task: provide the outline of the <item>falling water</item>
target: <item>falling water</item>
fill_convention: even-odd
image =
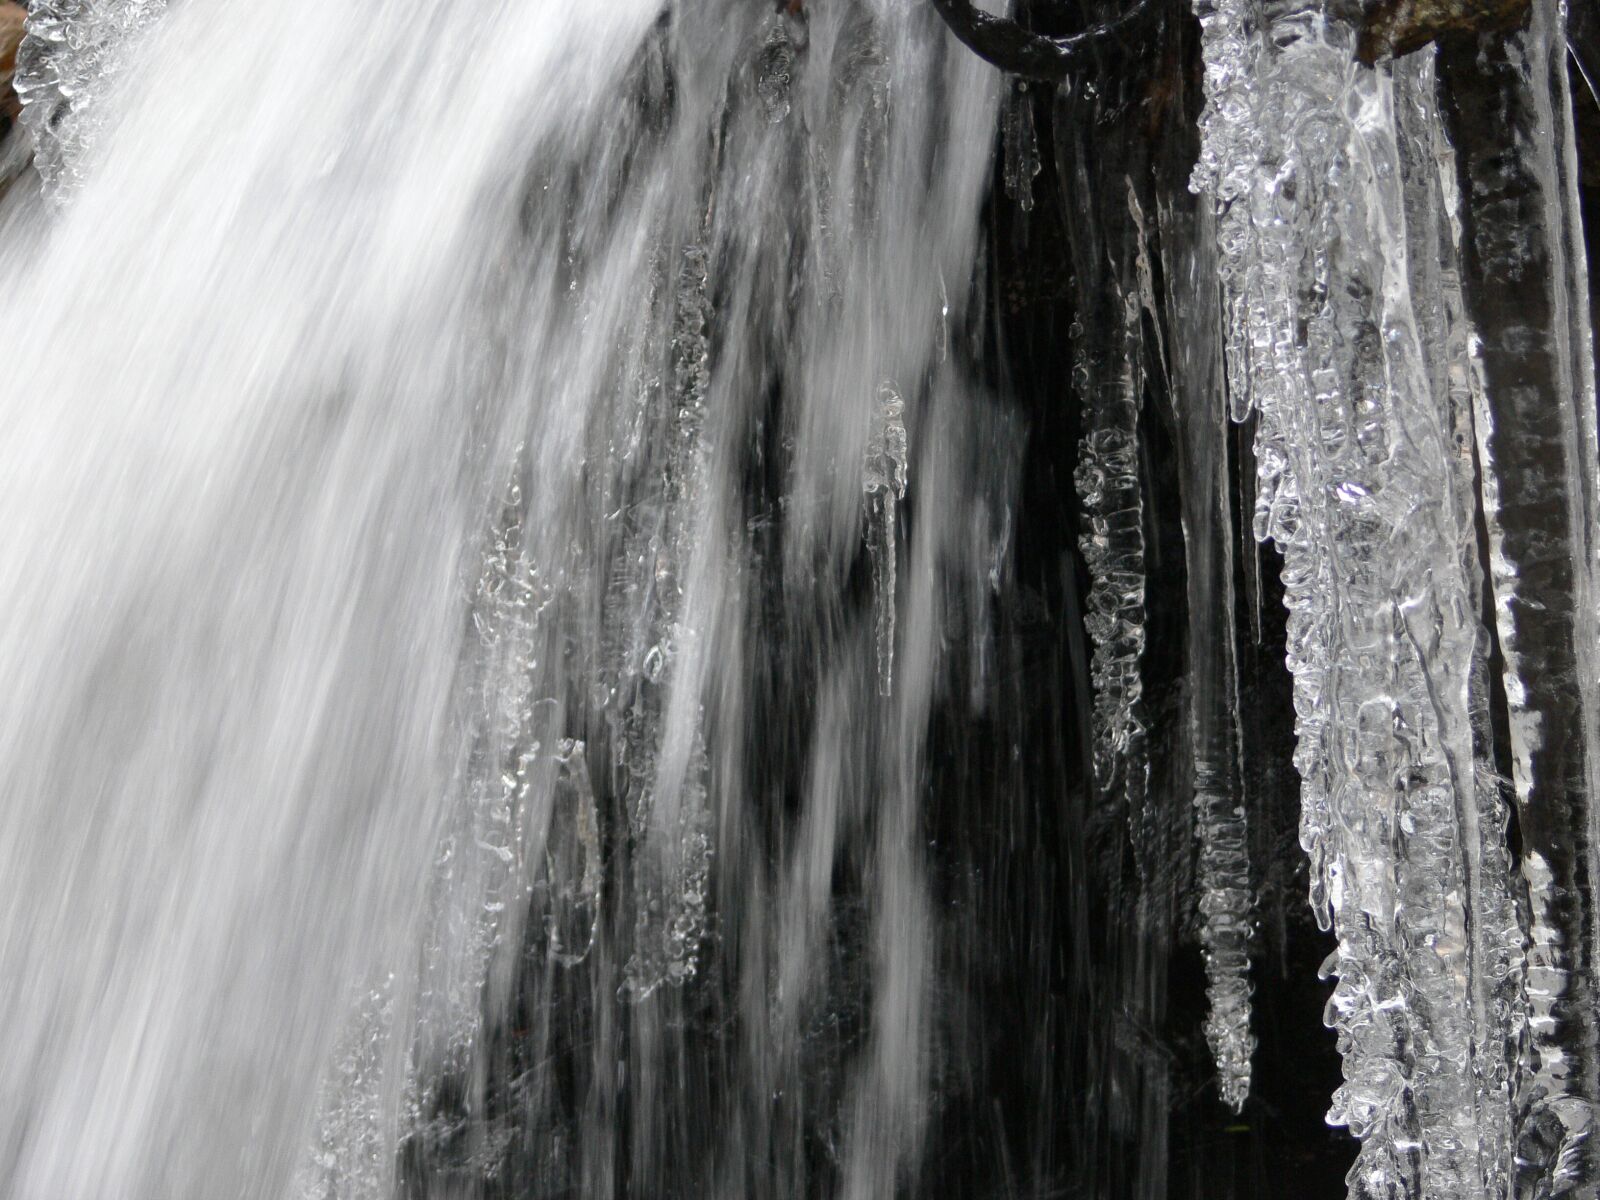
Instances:
[[[1597,1195],[1600,829],[1600,463],[1566,12],[1548,0],[1506,28],[1411,43],[1345,0],[1151,0],[1087,35],[1077,6],[1020,3],[1010,19],[914,0],[608,0],[587,4],[32,0],[14,82],[21,110],[0,193],[0,363],[0,676],[11,682],[0,756],[0,1200],[421,1200],[425,1197],[1159,1197],[1330,1194],[1361,1200],[1490,1200]],[[1238,1162],[1316,1140],[1288,1109],[1305,1092],[1352,1136],[1244,1179]]]
[[[16,699],[0,748],[9,799],[0,818],[5,904],[0,1190],[13,1197],[159,1196],[382,1195],[422,1184],[406,1170],[493,1169],[525,1136],[551,1139],[531,1171],[600,1192],[618,1160],[606,1121],[623,1083],[598,1040],[626,1036],[640,1089],[678,1069],[669,996],[702,973],[714,918],[743,993],[748,1072],[794,1093],[830,971],[820,940],[834,874],[855,876],[871,1032],[841,1081],[840,1175],[846,1194],[875,1197],[912,1166],[929,1095],[930,920],[914,832],[929,704],[945,652],[946,582],[982,573],[1005,480],[976,477],[960,451],[987,405],[950,346],[969,299],[994,90],[979,63],[947,46],[932,16],[903,6],[838,5],[787,19],[741,4],[451,5],[427,13],[387,4],[252,6],[188,0],[161,16],[146,4],[38,6],[18,78],[40,166],[61,209],[14,202],[5,240],[7,290],[23,319],[6,334],[4,662]],[[797,688],[816,688],[816,716],[794,749],[800,840],[775,839],[759,803],[784,781],[756,767],[743,714]],[[593,1081],[573,1094],[502,1068],[578,1037],[555,1022],[583,995],[595,1015]],[[794,1111],[767,1128],[735,1128],[701,1177],[719,1194],[740,1194],[745,1163],[785,1154]],[[649,1173],[675,1135],[635,1114],[627,1170]],[[865,552],[877,596],[864,610],[850,596]],[[493,1044],[508,1020],[544,1050]],[[907,476],[929,490],[906,529]],[[505,1017],[530,992],[546,1010]]]

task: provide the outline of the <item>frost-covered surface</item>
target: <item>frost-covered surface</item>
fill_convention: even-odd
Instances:
[[[14,86],[22,107],[21,121],[35,145],[34,161],[48,191],[59,198],[80,184],[85,161],[108,117],[104,100],[131,62],[139,35],[164,12],[167,0],[34,0],[27,13],[26,34],[18,50]]]
[[[1521,953],[1507,898],[1498,804],[1482,752],[1483,664],[1462,406],[1469,369],[1458,313],[1436,311],[1442,261],[1454,255],[1440,222],[1439,123],[1431,61],[1425,54],[1372,72],[1353,63],[1354,28],[1344,12],[1309,2],[1259,9],[1245,0],[1202,4],[1208,107],[1196,184],[1216,197],[1226,299],[1229,385],[1235,416],[1256,416],[1258,481],[1255,533],[1284,554],[1289,666],[1295,675],[1296,765],[1302,779],[1301,841],[1311,860],[1312,906],[1339,940],[1327,968],[1339,977],[1326,1016],[1337,1032],[1346,1075],[1328,1117],[1363,1140],[1351,1181],[1352,1196],[1474,1197],[1504,1193],[1512,1148],[1506,1116],[1508,1021],[1505,993]]]

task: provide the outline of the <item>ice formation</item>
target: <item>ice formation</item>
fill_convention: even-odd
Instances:
[[[66,205],[28,287],[0,260],[35,323],[6,346],[18,379],[6,417],[3,674],[33,698],[0,740],[5,777],[51,805],[0,805],[0,871],[19,933],[0,939],[0,978],[31,981],[0,1039],[0,1194],[78,1200],[113,1180],[135,1195],[596,1194],[877,1198],[911,1190],[981,1051],[1009,1062],[1050,1125],[1075,1103],[1091,1152],[1165,1143],[1177,1055],[1159,1021],[1178,898],[1193,900],[1218,1096],[1240,1113],[1259,1079],[1251,1011],[1260,909],[1241,659],[1233,518],[1231,418],[1254,436],[1251,537],[1282,555],[1304,847],[1344,1075],[1327,1118],[1360,1139],[1353,1200],[1481,1200],[1593,1194],[1600,1175],[1596,791],[1600,786],[1600,578],[1594,380],[1559,5],[1537,0],[1526,31],[1361,66],[1355,5],[1329,0],[1198,0],[1207,99],[1192,198],[1162,192],[1174,98],[1083,80],[998,84],[916,4],[740,4],[446,5],[421,47],[403,6],[331,6],[315,40],[257,6],[185,4],[170,90],[128,88],[137,154],[97,154],[139,48],[172,28],[159,0],[35,0],[15,82],[44,187]],[[1024,586],[1009,572],[1026,433],[991,397],[980,224],[989,179],[1025,213],[1048,209],[1047,145],[1061,218],[1070,270],[1051,300],[1076,316],[1054,371],[1074,526]],[[992,1030],[958,984],[987,968],[1026,1028]],[[1181,523],[1184,621],[1151,581],[1172,576],[1169,524]],[[1081,714],[1087,771],[1047,763]],[[1128,1171],[1125,1195],[1162,1195],[1164,1159]],[[1039,1166],[1039,1194],[1111,1185]],[[1053,707],[1086,676],[1092,713]]]
[[[907,486],[907,434],[904,421],[904,402],[894,385],[885,382],[878,390],[863,479],[867,515],[867,548],[872,563],[875,649],[878,666],[878,691],[886,697],[892,694],[894,652],[897,554],[897,505],[905,498]]]
[[[1219,1096],[1237,1112],[1249,1097],[1255,1039],[1251,1032],[1250,953],[1256,919],[1243,788],[1233,532],[1228,471],[1229,429],[1224,392],[1222,346],[1215,316],[1219,307],[1215,227],[1208,211],[1200,207],[1181,226],[1175,213],[1162,230],[1169,240],[1167,310],[1171,324],[1175,382],[1174,402],[1181,432],[1179,449],[1188,609],[1188,689],[1201,946],[1205,957],[1208,1009],[1204,1033],[1216,1064]]]
[[[138,36],[162,15],[167,0],[35,0],[28,12],[26,34],[18,50],[14,88],[22,105],[21,119],[35,143],[34,161],[49,192],[61,197],[81,182],[83,164],[107,118],[106,99],[134,58]]]
[[[1535,678],[1518,669],[1518,636],[1553,649],[1547,633],[1518,625],[1519,613],[1544,612],[1562,591],[1522,601],[1524,567],[1504,547],[1519,536],[1558,546],[1576,604],[1549,619],[1566,631],[1560,654],[1585,653],[1583,591],[1592,569],[1592,531],[1593,409],[1586,350],[1555,329],[1567,358],[1546,392],[1518,389],[1471,328],[1462,290],[1461,204],[1432,51],[1370,69],[1354,62],[1355,24],[1319,3],[1270,6],[1222,0],[1201,5],[1208,105],[1195,183],[1216,198],[1226,304],[1228,383],[1234,417],[1256,421],[1256,533],[1283,553],[1302,793],[1301,840],[1311,860],[1312,905],[1338,938],[1328,1021],[1337,1029],[1346,1075],[1328,1117],[1363,1140],[1351,1181],[1352,1196],[1479,1197],[1561,1186],[1582,1176],[1594,1090],[1586,1068],[1551,1067],[1545,1046],[1551,993],[1585,982],[1548,958],[1592,943],[1589,929],[1541,918],[1539,846],[1529,843],[1521,872],[1535,913],[1526,965],[1506,838],[1506,810],[1492,760],[1474,487],[1481,486],[1490,527],[1492,579],[1513,714],[1555,702],[1569,717],[1578,760],[1593,753],[1588,685],[1554,699],[1581,666]],[[1506,432],[1500,412],[1535,407],[1565,447],[1566,472],[1536,471],[1530,481],[1562,495],[1558,528],[1502,525],[1504,489],[1530,477],[1524,469],[1505,479],[1492,451],[1473,444]],[[1550,5],[1520,47],[1532,69],[1508,67],[1515,88],[1543,90],[1546,125],[1523,152],[1535,161],[1562,152],[1549,98]],[[1519,806],[1543,826],[1532,796],[1544,773],[1518,751]],[[1581,303],[1567,276],[1525,277],[1569,305]],[[1569,1029],[1555,1057],[1593,1058]],[[1587,864],[1569,849],[1564,864],[1585,894]],[[1542,198],[1558,212],[1562,203],[1549,168]]]
[[[1146,718],[1143,709],[1142,659],[1146,642],[1145,510],[1139,436],[1144,389],[1143,316],[1151,300],[1140,264],[1147,249],[1132,195],[1121,191],[1064,213],[1076,267],[1075,280],[1080,316],[1070,331],[1072,360],[1071,389],[1080,399],[1083,424],[1073,478],[1081,512],[1079,545],[1090,583],[1083,622],[1093,645],[1093,762],[1096,793],[1126,818],[1133,853],[1143,861],[1152,846]],[[1089,134],[1099,110],[1091,95],[1074,99],[1073,123],[1082,127],[1066,156],[1074,189],[1082,196],[1096,195],[1092,162],[1097,153]]]

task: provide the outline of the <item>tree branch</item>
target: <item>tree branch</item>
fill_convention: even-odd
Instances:
[[[931,0],[935,8],[958,39],[981,58],[1002,70],[1027,78],[1058,83],[1083,69],[1091,49],[1117,39],[1154,8],[1153,0],[1137,0],[1126,13],[1103,24],[1072,36],[1054,37],[1029,31],[1014,21],[989,14],[975,8],[970,0]]]

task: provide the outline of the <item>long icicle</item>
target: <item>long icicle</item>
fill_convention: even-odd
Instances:
[[[1142,661],[1146,643],[1146,558],[1143,487],[1139,458],[1140,412],[1143,399],[1143,320],[1145,299],[1137,278],[1144,237],[1123,193],[1109,194],[1100,181],[1114,176],[1095,167],[1098,148],[1088,138],[1102,114],[1097,99],[1076,93],[1058,96],[1055,123],[1062,184],[1073,197],[1096,197],[1099,202],[1063,205],[1074,266],[1078,318],[1073,326],[1072,384],[1084,415],[1074,482],[1082,514],[1079,543],[1090,581],[1084,621],[1093,645],[1091,667],[1094,701],[1092,756],[1096,790],[1108,806],[1121,805],[1135,862],[1144,878],[1149,876],[1154,824],[1148,808],[1149,760],[1143,698]]]
[[[1600,1095],[1600,1000],[1595,978],[1597,845],[1595,795],[1600,786],[1600,581],[1595,560],[1600,494],[1596,463],[1595,392],[1585,268],[1574,186],[1575,158],[1560,6],[1553,0],[1536,0],[1529,29],[1512,37],[1450,47],[1442,54],[1442,77],[1459,164],[1467,301],[1478,332],[1484,382],[1475,416],[1497,633],[1503,658],[1511,758],[1531,922],[1526,982],[1528,1024],[1517,1088],[1517,1194],[1595,1196],[1600,1188],[1600,1148],[1595,1145],[1595,1106]]]
[[[1477,475],[1472,451],[1474,411],[1482,399],[1482,375],[1472,357],[1473,331],[1465,310],[1461,283],[1459,201],[1454,161],[1436,102],[1398,106],[1405,189],[1413,307],[1433,394],[1447,397],[1455,474],[1453,494],[1458,553],[1472,611],[1480,614],[1468,685],[1473,788],[1457,788],[1457,808],[1468,909],[1471,969],[1468,987],[1475,1033],[1474,1085],[1480,1144],[1494,1149],[1482,1156],[1484,1195],[1509,1195],[1512,1135],[1511,1083],[1523,1018],[1521,1006],[1525,934],[1512,892],[1506,784],[1496,767],[1489,675],[1489,634],[1484,614],[1485,566],[1477,522]]]
[[[1204,1031],[1217,1067],[1219,1095],[1228,1106],[1239,1112],[1249,1094],[1255,1040],[1250,1031],[1249,947],[1254,916],[1239,760],[1233,542],[1227,446],[1229,435],[1222,374],[1215,227],[1208,210],[1186,211],[1170,216],[1163,226],[1176,407],[1181,431],[1179,446],[1188,595],[1188,686],[1201,921],[1209,1009]]]
[[[1475,837],[1478,778],[1472,684],[1482,637],[1461,547],[1468,540],[1450,392],[1430,370],[1416,308],[1398,112],[1414,107],[1436,124],[1430,59],[1371,70],[1353,63],[1355,28],[1314,1],[1263,11],[1246,0],[1200,3],[1209,98],[1196,183],[1218,199],[1227,306],[1229,372],[1236,415],[1256,411],[1259,490],[1255,534],[1282,550],[1297,720],[1296,766],[1302,777],[1302,842],[1311,857],[1313,905],[1339,941],[1328,963],[1340,979],[1327,1008],[1344,1058],[1345,1079],[1328,1117],[1363,1140],[1350,1180],[1352,1196],[1473,1197],[1492,1194],[1510,1151],[1479,1119],[1480,1050],[1493,1039],[1472,1002],[1481,901],[1463,837]]]

